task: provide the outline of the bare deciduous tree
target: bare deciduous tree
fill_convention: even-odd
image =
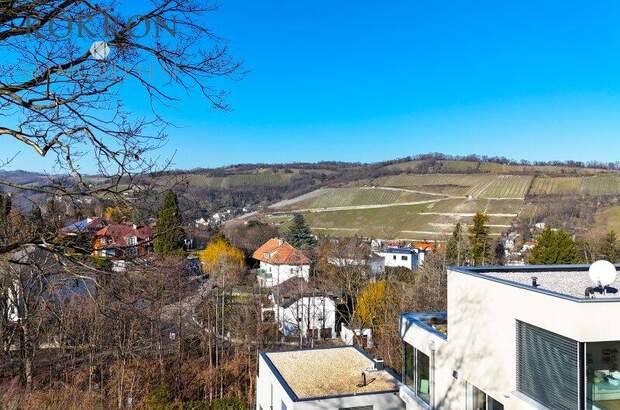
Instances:
[[[155,152],[165,142],[167,121],[161,114],[162,108],[179,100],[179,92],[200,93],[208,104],[218,109],[227,109],[223,92],[215,85],[214,78],[238,74],[240,64],[229,57],[225,43],[207,28],[206,18],[216,8],[207,2],[195,0],[156,0],[123,6],[119,0],[110,0],[94,3],[87,0],[22,0],[0,2],[0,140],[11,139],[18,144],[14,152],[1,151],[0,168],[15,159],[21,150],[28,150],[55,166],[46,183],[33,185],[0,179],[0,185],[67,197],[104,195],[108,198],[131,188],[136,175],[163,167]],[[150,115],[135,115],[136,110],[150,111]],[[89,178],[83,170],[96,174],[97,178]]]

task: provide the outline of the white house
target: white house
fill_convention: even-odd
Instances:
[[[338,347],[276,352],[262,352],[259,356],[259,366],[256,384],[256,410],[323,410],[328,409],[351,410],[404,410],[404,404],[398,395],[399,377],[392,371],[384,367],[381,361],[376,362],[367,353],[353,346]]]
[[[341,324],[340,339],[347,345],[356,345],[357,339],[361,341],[360,345],[364,348],[373,348],[372,333],[372,329],[368,328],[355,328],[349,329],[345,324]]]
[[[417,268],[418,264],[418,252],[416,249],[407,247],[389,247],[375,252],[380,256],[384,258],[384,267],[402,267],[413,270]]]
[[[253,258],[260,262],[260,266],[257,272],[257,279],[260,285],[264,287],[271,287],[279,284],[293,277],[299,277],[303,278],[307,281],[309,279],[310,265],[310,260],[302,251],[295,248],[284,240],[277,238],[272,238],[256,250],[253,254]]]
[[[354,257],[339,257],[333,256],[328,258],[328,263],[338,267],[358,267],[363,266],[368,267],[370,273],[376,276],[385,272],[385,258],[375,252],[371,252],[366,258]]]
[[[282,283],[271,288],[271,292],[269,296],[271,306],[263,308],[263,316],[270,312],[284,335],[288,337],[298,335],[300,331],[302,336],[312,336],[318,339],[331,339],[336,337],[336,303],[334,297],[323,292],[301,278],[295,277],[287,280]]]
[[[560,266],[485,267],[475,268],[461,267],[448,269],[448,313],[406,313],[401,315],[401,333],[405,351],[401,397],[407,404],[407,409],[501,409],[514,410],[553,409],[620,409],[620,296],[616,292],[620,282],[615,277],[616,268],[607,264],[611,271],[608,288],[591,283],[587,266],[578,265]]]

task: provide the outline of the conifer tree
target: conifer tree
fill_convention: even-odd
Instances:
[[[471,260],[474,265],[481,265],[488,264],[490,261],[491,247],[489,241],[489,228],[487,224],[488,220],[488,216],[486,214],[478,212],[473,219],[473,224],[469,229],[470,254]]]
[[[614,263],[619,261],[620,251],[620,246],[619,246],[616,233],[614,231],[610,231],[604,236],[600,242],[598,249],[598,253],[597,257],[600,259],[604,259]]]
[[[315,237],[312,233],[310,228],[306,223],[303,215],[299,214],[295,214],[292,225],[290,228],[286,239],[289,243],[295,247],[300,249],[316,247],[317,241]]]
[[[537,245],[531,251],[529,259],[529,264],[567,264],[576,263],[580,262],[577,245],[567,232],[561,229],[557,230],[553,230],[548,226],[540,235]]]
[[[177,195],[172,191],[167,191],[165,195],[162,207],[158,215],[156,230],[156,236],[154,240],[154,249],[156,253],[163,255],[168,255],[183,253],[184,237],[184,232],[182,226],[182,216],[179,209]]]
[[[448,241],[446,251],[446,263],[450,265],[461,265],[465,258],[465,247],[463,235],[463,230],[462,226],[460,222],[458,222],[455,227],[451,237]]]

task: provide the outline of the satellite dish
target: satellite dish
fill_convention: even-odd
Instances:
[[[617,274],[616,268],[611,262],[604,260],[600,260],[595,262],[590,266],[589,271],[589,277],[592,282],[597,286],[605,287],[608,286],[615,281]]]

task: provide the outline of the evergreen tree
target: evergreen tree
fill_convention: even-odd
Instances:
[[[295,247],[300,249],[316,247],[317,241],[311,231],[309,227],[306,223],[303,215],[299,214],[295,214],[292,225],[290,228],[286,239],[289,243]]]
[[[475,265],[481,265],[488,264],[491,260],[490,256],[491,252],[489,240],[489,227],[487,226],[488,218],[486,214],[478,212],[473,219],[473,224],[469,229],[470,254],[472,263]]]
[[[451,237],[450,238],[447,243],[446,254],[446,263],[450,265],[461,265],[465,258],[465,249],[463,237],[463,230],[462,226],[459,221],[456,225]]]
[[[609,261],[613,263],[618,262],[620,258],[620,246],[619,246],[616,233],[613,231],[609,231],[602,239],[598,247],[597,257],[600,259],[604,259]]]
[[[577,246],[575,242],[567,232],[563,230],[553,230],[548,226],[539,237],[537,246],[532,249],[529,259],[529,263],[534,264],[567,264],[580,262]]]
[[[494,264],[499,265],[504,265],[505,261],[505,247],[503,242],[501,239],[496,242],[494,249]]]
[[[182,226],[182,216],[178,206],[178,200],[176,194],[172,191],[168,191],[165,195],[162,207],[158,215],[156,230],[156,236],[154,240],[154,251],[162,255],[169,255],[182,253],[184,242],[184,232]]]

